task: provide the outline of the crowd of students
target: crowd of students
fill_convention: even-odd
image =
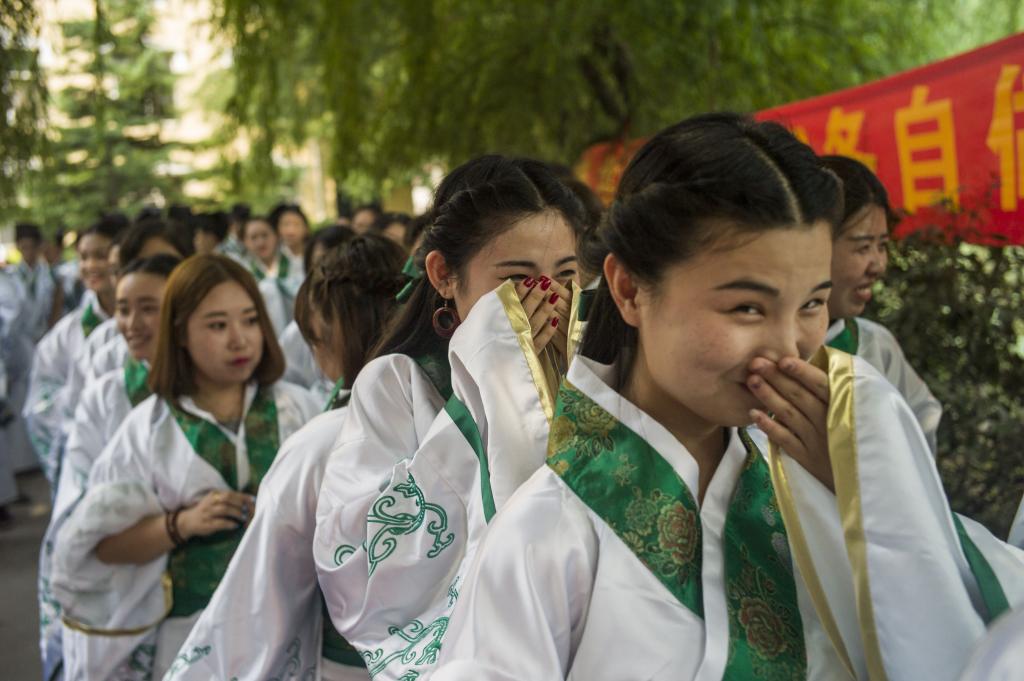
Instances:
[[[471,160],[445,176],[427,213],[414,219],[367,208],[350,221],[312,232],[299,206],[282,203],[265,217],[235,209],[181,220],[104,218],[78,235],[76,284],[46,264],[37,228],[18,228],[23,264],[0,275],[6,400],[0,505],[16,496],[11,473],[29,445],[54,488],[53,511],[40,554],[40,641],[45,680],[424,679],[981,679],[1019,668],[1024,623],[1014,610],[1024,599],[1024,518],[1006,542],[949,508],[934,462],[942,409],[885,327],[860,317],[885,271],[889,233],[897,218],[877,177],[854,159],[817,156],[782,127],[727,113],[685,119],[653,136],[633,158],[607,211],[564,167],[492,154]]]

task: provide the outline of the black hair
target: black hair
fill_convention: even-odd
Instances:
[[[305,280],[296,295],[295,318],[301,333],[308,343],[325,343],[340,357],[346,386],[350,386],[369,358],[397,304],[394,298],[405,282],[400,270],[406,256],[400,245],[380,235],[368,234],[352,238],[327,253]],[[317,338],[312,322],[312,311],[317,311],[329,329],[337,320],[342,328],[341,338]]]
[[[449,269],[459,276],[463,276],[465,266],[485,245],[526,217],[551,210],[559,212],[578,237],[583,227],[582,207],[575,195],[560,182],[547,164],[531,159],[486,155],[468,162],[450,172],[437,189],[428,227],[422,244],[414,256],[415,265],[423,272],[427,254],[436,250],[443,255]],[[448,344],[432,330],[432,316],[443,300],[424,275],[414,286],[408,300],[383,338],[375,354],[403,353],[415,357],[442,351]]]
[[[842,213],[841,186],[835,175],[822,167],[813,151],[780,125],[726,112],[692,117],[659,132],[638,150],[623,174],[615,198],[599,228],[583,250],[584,267],[600,273],[606,255],[611,252],[638,281],[655,287],[668,267],[681,263],[728,237],[825,222],[834,228]],[[624,322],[606,284],[602,278],[591,307],[581,353],[606,365],[617,361],[618,388],[629,378],[638,340],[636,329]]]
[[[365,203],[358,205],[352,210],[351,217],[353,217],[361,211],[372,211],[378,218],[382,213],[382,209],[380,203],[376,201]]]
[[[16,223],[15,228],[15,241],[19,241],[23,239],[28,239],[33,241],[39,246],[42,242],[43,238],[39,226],[33,223]]]
[[[222,211],[215,211],[211,212],[198,214],[193,221],[194,231],[212,234],[219,242],[225,239],[229,230],[229,224],[228,215]]]
[[[173,246],[183,258],[192,255],[193,249],[191,240],[185,238],[181,225],[171,224],[159,219],[150,218],[138,222],[122,233],[118,241],[120,249],[118,256],[119,262],[128,263],[138,258],[148,241],[152,239],[161,239]]]
[[[887,190],[879,179],[866,165],[852,158],[837,155],[821,156],[820,161],[823,166],[837,175],[843,184],[843,207],[841,219],[833,233],[833,238],[837,238],[841,233],[850,219],[858,214],[867,206],[878,206],[884,210],[889,230],[899,221],[899,217],[890,204]]]
[[[415,245],[417,240],[429,225],[432,218],[428,212],[424,214],[411,218],[406,228],[403,244],[407,251],[412,251]]]
[[[232,224],[243,225],[249,218],[251,214],[251,209],[248,204],[239,202],[232,205],[229,212],[229,219]]]
[[[76,248],[79,241],[84,237],[92,234],[103,236],[114,242],[118,240],[123,231],[127,229],[129,223],[126,217],[120,213],[111,213],[104,216],[77,235],[76,242]]]
[[[407,230],[411,219],[408,214],[400,212],[386,212],[380,214],[371,226],[370,231],[377,233],[382,233],[391,225],[397,223],[403,226],[403,243],[404,241],[404,230]]]
[[[306,216],[298,204],[282,202],[276,205],[269,214],[268,220],[273,227],[275,232],[279,232],[279,226],[281,218],[289,212],[297,214],[303,221],[308,229],[309,227],[309,222]]]
[[[151,219],[162,219],[162,212],[157,206],[148,205],[141,208],[135,217],[135,221],[138,222]]]
[[[317,245],[321,245],[328,252],[332,251],[356,236],[355,232],[351,228],[335,225],[331,225],[322,228],[312,233],[305,245],[303,262],[306,276],[310,273],[312,266],[312,254]]]
[[[167,279],[176,266],[181,262],[181,258],[168,254],[159,254],[151,257],[134,259],[130,261],[118,271],[118,279],[130,274],[137,273],[143,273],[156,275]]]

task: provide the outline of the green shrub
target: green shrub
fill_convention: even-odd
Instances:
[[[987,217],[985,211],[932,211],[925,218],[931,228],[893,242],[885,284],[867,315],[886,325],[898,338],[907,357],[945,408],[938,434],[938,467],[953,509],[981,522],[1001,538],[1005,538],[1024,489],[1024,296],[1020,285],[1024,276],[1024,247],[999,245],[970,244],[965,241]]]

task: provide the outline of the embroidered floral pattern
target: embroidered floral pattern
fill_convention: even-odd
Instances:
[[[658,531],[658,541],[661,549],[668,554],[671,564],[675,566],[684,566],[695,558],[699,550],[698,542],[700,538],[699,523],[696,513],[692,510],[684,507],[682,503],[677,501],[660,509],[657,523]]]
[[[193,538],[172,550],[168,563],[173,585],[173,605],[171,617],[189,616],[205,607],[223,576],[244,532],[244,527],[233,530],[226,530],[207,536]],[[250,465],[250,482],[243,490],[255,494],[262,479],[276,456],[279,444],[277,410],[272,386],[259,388],[244,418],[245,443]],[[171,411],[183,433],[195,452],[217,470],[230,488],[238,490],[238,479],[235,446],[219,427],[208,421],[185,411],[173,404],[169,404]]]
[[[774,493],[767,464],[752,442],[743,434],[748,450],[748,458],[735,490],[723,533],[725,561],[726,598],[729,616],[730,643],[725,678],[751,678],[786,681],[806,678],[806,652],[794,578],[784,526]]]
[[[669,464],[647,442],[566,381],[560,390],[549,448],[548,466],[597,514],[683,605],[703,617],[701,573],[702,561],[702,533],[699,512],[690,491]],[[749,456],[739,478],[727,514],[724,537],[726,598],[729,616],[729,653],[723,678],[786,681],[806,678],[806,651],[784,525],[777,505],[767,465],[745,432],[740,431]]]
[[[690,492],[669,464],[644,440],[565,380],[559,393],[554,423],[564,422],[549,443],[549,465],[590,508],[595,511],[679,601],[698,615],[703,615],[701,584],[701,531],[696,505]]]

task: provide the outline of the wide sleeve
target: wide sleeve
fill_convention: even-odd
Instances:
[[[439,681],[550,681],[567,678],[583,631],[597,568],[599,545],[595,530],[581,504],[547,471],[539,471],[512,501],[495,517],[466,581],[457,588],[458,602],[450,620],[437,670],[433,678]]]
[[[832,350],[828,352],[831,399],[828,418],[829,444],[836,489],[833,495],[789,457],[783,457],[788,485],[773,474],[797,568],[806,579],[817,575],[825,594],[814,603],[820,617],[827,606],[858,675],[886,676],[889,680],[954,679],[984,630],[974,579],[962,551],[931,452],[915,416],[897,390],[866,361]],[[798,524],[787,510],[785,488],[791,488]],[[800,535],[806,536],[806,546],[801,547]]]
[[[121,426],[93,465],[88,482],[88,490],[58,532],[52,560],[51,587],[66,616],[88,626],[103,629],[137,628],[150,625],[162,618],[166,605],[161,576],[166,564],[166,555],[142,565],[112,565],[104,563],[95,556],[95,547],[102,539],[127,529],[146,517],[164,512],[153,487],[151,424],[150,416],[157,398],[153,397],[141,404]]]
[[[40,340],[33,357],[28,390],[23,410],[31,443],[40,459],[45,474],[52,486],[56,486],[59,469],[59,452],[63,419],[62,404],[63,390],[67,376],[68,362],[64,338],[71,331],[70,326],[78,323],[77,314],[73,312],[65,317]]]
[[[336,511],[342,513],[354,490],[370,489],[380,492],[396,462],[413,455],[445,402],[425,374],[410,357],[395,354],[377,358],[365,366],[354,384],[344,422],[328,463],[320,493],[317,511],[318,524],[322,517]]]
[[[897,389],[906,401],[917,420],[934,458],[937,451],[937,433],[943,410],[941,405],[907,359],[897,339],[888,329],[876,324],[873,326],[881,357],[884,375]]]
[[[301,429],[321,412],[323,405],[318,403],[316,399],[308,389],[288,382],[280,381],[275,386],[275,400],[278,411],[278,422],[279,436],[282,443],[292,435]]]

